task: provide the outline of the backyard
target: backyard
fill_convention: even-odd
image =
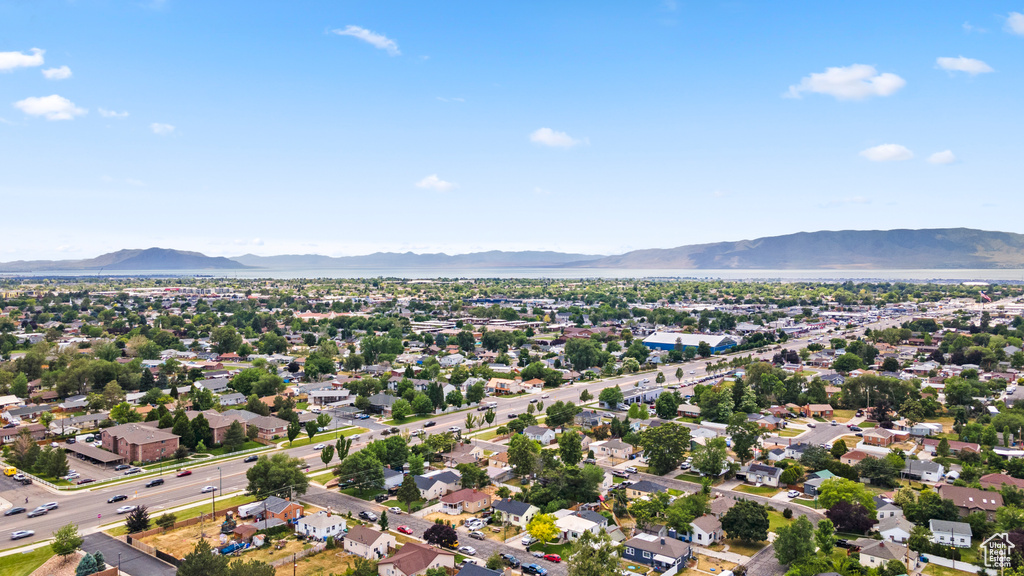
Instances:
[[[289,562],[277,567],[275,576],[326,576],[330,574],[343,574],[353,567],[355,556],[350,555],[339,549],[327,550],[321,553],[303,558],[297,561],[294,566]]]
[[[773,496],[782,490],[778,488],[769,486],[759,486],[739,485],[734,490],[750,494],[769,497]]]

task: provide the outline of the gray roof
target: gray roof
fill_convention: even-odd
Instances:
[[[935,519],[929,520],[929,528],[934,534],[939,533],[943,533],[961,535],[972,537],[972,530],[970,525],[966,523],[953,521],[947,521]]]
[[[883,517],[874,528],[880,533],[893,529],[900,528],[909,535],[914,525],[902,516]]]
[[[910,459],[905,461],[904,473],[917,473],[919,474],[924,472],[933,473],[941,472],[944,469],[942,465],[933,461],[925,460],[916,460]]]
[[[279,514],[285,511],[292,502],[275,496],[269,496],[264,502],[265,506],[261,506],[257,511],[261,511],[265,509],[269,512]]]
[[[455,576],[501,576],[502,572],[490,569],[474,564],[466,564]]]
[[[498,499],[492,502],[492,508],[501,512],[517,516],[524,516],[529,509],[531,505],[527,503],[516,500],[508,499]]]
[[[248,422],[253,419],[259,417],[260,415],[247,410],[241,409],[233,409],[231,410],[227,410],[221,413],[223,416],[234,417],[240,419],[245,422]]]
[[[753,463],[749,465],[748,471],[752,473],[773,476],[779,476],[783,473],[782,469],[776,467]]]
[[[668,490],[666,487],[650,481],[642,480],[630,486],[628,489],[648,493],[664,492]]]
[[[397,476],[400,477],[404,476],[403,472],[396,471],[388,467],[383,468],[385,478],[392,478]]]
[[[382,393],[378,393],[371,396],[369,398],[371,405],[378,406],[388,407],[392,406],[394,402],[398,399],[398,397]]]
[[[592,510],[580,510],[575,514],[579,517],[593,522],[603,526],[608,523],[608,519],[604,516]]]
[[[662,555],[676,559],[688,556],[691,548],[683,542],[672,538],[663,538],[646,534],[641,534],[625,542],[623,546]]]

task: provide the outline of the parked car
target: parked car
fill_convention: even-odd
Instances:
[[[795,498],[800,497],[801,493],[795,490],[790,490],[786,493],[789,498]]]
[[[183,471],[179,471],[176,475],[178,477],[182,477],[189,476],[193,473],[192,472],[191,470],[181,470]]]
[[[392,514],[399,515],[403,513],[402,509],[396,506],[395,506],[388,508],[388,512]]]
[[[538,558],[544,558],[545,554],[544,552],[538,551],[534,551],[530,553],[535,557]]]
[[[626,467],[624,470],[629,473],[633,474],[634,473],[638,473],[638,469],[634,467],[630,466],[631,467]]]
[[[247,457],[242,461],[245,463],[249,463],[258,461],[259,456],[258,456],[254,454]]]
[[[484,527],[487,523],[483,520],[476,518],[471,518],[464,523],[464,526],[469,530],[478,530]]]
[[[691,466],[691,464],[687,462],[684,462],[678,467],[682,470],[686,470],[690,468]]]
[[[10,516],[18,514],[25,513],[27,508],[21,507],[15,507],[5,511],[4,516]]]
[[[378,520],[377,515],[372,512],[366,511],[361,511],[358,515],[359,518],[367,521],[374,522]]]
[[[596,464],[596,459],[592,458],[587,458],[583,460],[584,465],[585,464]]]
[[[611,475],[621,478],[628,478],[630,477],[629,473],[624,471],[618,470],[613,470]]]
[[[814,428],[816,427],[815,423],[811,422],[809,422],[808,424],[807,422],[807,427],[810,428]]]
[[[378,494],[375,498],[375,502],[380,503],[387,501],[390,497],[386,494]]]
[[[32,518],[47,514],[49,510],[41,507],[37,507],[37,508],[29,512],[27,515],[28,518]]]
[[[120,471],[129,469],[132,466],[125,464],[120,464],[114,467],[115,472],[116,471]]]
[[[524,574],[531,574],[539,576],[547,576],[547,570],[535,564],[527,564],[522,566],[522,570]]]
[[[838,547],[845,548],[849,548],[850,546],[850,542],[846,539],[837,539],[835,545]]]
[[[561,559],[560,555],[556,554],[545,554],[543,559],[556,563],[560,563]]]
[[[480,531],[476,530],[469,532],[469,537],[480,540],[484,540],[486,537],[484,533]]]
[[[89,478],[82,478],[84,479],[80,479],[75,483],[78,485],[82,485],[94,482],[96,480]]]
[[[435,426],[437,424],[436,421],[430,420],[432,421],[428,421],[425,423],[423,425],[424,428],[431,427]]]
[[[201,493],[208,493],[217,491],[218,488],[215,486],[209,485],[202,487]]]
[[[851,431],[857,432],[861,432],[863,429],[860,427],[855,425],[850,428]]]
[[[513,568],[517,568],[522,564],[514,555],[508,554],[501,554],[502,559]]]
[[[128,496],[126,495],[120,494],[122,495],[117,495],[113,496],[107,500],[107,503],[115,503],[120,501],[127,500]]]
[[[478,561],[474,559],[470,558],[463,558],[463,560],[458,564],[463,567],[470,564],[474,565],[478,565]]]
[[[529,403],[533,404],[538,402],[538,399],[536,398],[531,398],[529,401]]]
[[[148,481],[145,485],[147,488],[159,486],[164,484],[164,480],[160,478],[159,478]]]
[[[135,510],[138,506],[131,505],[128,505],[117,508],[116,513],[119,514],[124,514],[129,513]]]
[[[139,468],[129,468],[125,473],[125,475],[131,475],[141,473],[143,472],[143,469]]]
[[[532,536],[528,535],[521,540],[522,545],[525,546],[530,546],[532,543],[537,542],[537,539]]]
[[[66,443],[69,444],[74,444],[76,443],[76,439],[74,437],[70,437],[66,439]]]
[[[465,545],[458,548],[459,552],[465,555],[472,556],[476,556],[476,549],[471,546]]]
[[[837,421],[833,419],[831,422],[831,426],[837,426],[838,424],[838,422]]]
[[[413,534],[413,530],[409,527],[405,525],[401,525],[396,528],[397,531],[403,534],[409,535]]]
[[[17,540],[29,537],[34,536],[34,531],[30,530],[19,530],[11,533],[11,540]]]
[[[544,393],[546,394],[542,394],[541,398],[543,399],[547,399],[550,398],[550,394]]]

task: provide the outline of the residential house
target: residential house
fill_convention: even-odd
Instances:
[[[345,536],[344,545],[345,552],[371,560],[379,560],[387,556],[397,544],[396,538],[388,532],[381,532],[362,525],[354,525]]]
[[[625,460],[630,458],[633,454],[634,447],[618,439],[600,441],[591,443],[591,448],[594,452],[597,458],[607,457]]]
[[[937,491],[942,498],[952,500],[959,510],[961,518],[973,512],[978,511],[984,511],[989,521],[994,521],[996,510],[1003,506],[1003,499],[1000,493],[965,487],[960,487],[947,484],[942,484]]]
[[[444,495],[457,490],[460,483],[460,476],[456,473],[450,470],[439,472],[433,472],[426,475],[414,476],[415,481],[423,499],[428,501],[437,499]]]
[[[913,524],[902,516],[894,516],[892,517],[887,517],[879,521],[875,528],[885,541],[904,543],[909,539]]]
[[[501,452],[496,452],[487,457],[487,466],[497,468],[506,468],[510,467],[508,460],[508,454],[506,450]]]
[[[497,396],[515,394],[524,391],[521,382],[513,379],[492,378],[486,383],[485,390],[488,395]]]
[[[863,451],[857,450],[853,450],[845,454],[840,458],[840,462],[853,466],[857,464],[865,458],[874,457]]]
[[[1003,486],[1013,486],[1020,490],[1024,490],[1024,480],[1000,473],[993,473],[982,476],[979,480],[980,485],[984,488],[993,488],[997,490],[1001,490]]]
[[[476,513],[490,507],[491,503],[491,496],[484,492],[469,488],[464,488],[441,497],[442,512],[451,515],[457,515],[465,513]]]
[[[530,439],[538,442],[543,446],[553,444],[556,440],[556,436],[554,431],[544,426],[534,425],[536,426],[528,426],[525,428],[523,433]]]
[[[385,486],[385,490],[389,490],[397,489],[402,484],[405,475],[401,472],[396,471],[388,467],[384,467]]]
[[[835,476],[830,470],[821,470],[808,475],[808,479],[804,483],[804,493],[810,496],[817,496],[820,491],[821,484],[825,481]]]
[[[243,394],[236,392],[232,392],[232,393],[221,395],[219,401],[221,406],[234,406],[246,404],[247,400]]]
[[[778,488],[783,470],[780,468],[756,463],[752,463],[741,468],[738,474],[744,476],[748,483],[753,483],[757,485],[765,485]]]
[[[668,490],[665,486],[646,480],[642,480],[630,485],[626,489],[626,496],[630,499],[639,498],[661,492],[665,492]]]
[[[325,541],[327,537],[338,537],[345,534],[345,530],[347,526],[345,517],[338,515],[332,515],[324,511],[314,514],[302,517],[296,522],[295,529],[296,533],[309,537],[313,537]]]
[[[262,502],[251,505],[251,510],[253,514],[261,516],[265,519],[275,518],[285,522],[295,520],[303,516],[304,509],[302,504],[274,496],[270,496]]]
[[[940,464],[933,461],[907,459],[901,473],[901,477],[932,483],[940,482],[945,473],[944,467]]]
[[[369,411],[379,414],[382,414],[386,416],[390,415],[393,404],[399,399],[397,396],[381,393],[377,393],[369,397],[370,405]]]
[[[441,455],[446,466],[453,467],[465,463],[476,464],[483,457],[484,451],[481,447],[473,444],[465,444],[457,443],[450,452]]]
[[[701,410],[699,406],[691,404],[680,404],[677,409],[677,414],[681,417],[700,418],[701,414]]]
[[[492,502],[492,509],[501,513],[503,521],[510,523],[524,529],[528,523],[534,516],[540,512],[539,508],[531,504],[509,499],[499,499]]]
[[[274,440],[287,435],[287,429],[289,422],[273,416],[258,416],[245,422],[247,426],[253,426],[257,428],[257,437],[266,440]]]
[[[593,410],[584,410],[576,415],[574,418],[574,424],[588,428],[593,428],[602,424],[602,419],[599,413]]]
[[[442,368],[452,368],[461,364],[466,361],[466,357],[459,353],[455,353],[457,354],[452,354],[438,358],[438,362]]]
[[[648,534],[640,534],[624,542],[622,558],[628,562],[634,562],[654,567],[657,571],[663,571],[683,563],[691,557],[690,545],[676,539],[655,536]]]
[[[950,453],[955,455],[964,450],[977,453],[981,451],[980,445],[976,443],[947,440],[950,449]],[[933,438],[925,438],[922,442],[926,450],[935,456],[938,445],[942,440]]]
[[[906,432],[911,436],[920,437],[926,437],[935,435],[943,432],[943,425],[938,423],[913,423],[905,419],[901,419],[893,422],[893,429]]]
[[[894,441],[894,434],[889,430],[877,427],[875,428],[867,429],[863,434],[863,442],[868,445],[882,447],[889,447]]]
[[[690,523],[690,528],[691,542],[703,545],[708,545],[716,543],[722,538],[722,525],[720,520],[716,517],[708,513],[697,518]]]
[[[887,518],[903,517],[904,513],[901,507],[897,505],[889,499],[885,499],[875,496],[876,508],[876,518],[880,521]]]
[[[970,524],[961,522],[932,519],[929,522],[929,528],[932,533],[931,541],[937,544],[962,548],[969,548],[972,544],[972,530]]]
[[[595,536],[599,535],[602,530],[601,525],[589,519],[575,515],[569,515],[555,520],[555,525],[559,529],[561,538],[568,541],[573,542],[582,536],[584,532],[589,532]]]
[[[808,404],[801,408],[801,409],[807,417],[818,417],[830,420],[833,418],[833,407],[828,404]]]
[[[171,457],[177,449],[179,444],[179,437],[167,431],[154,428],[137,423],[129,423],[104,429],[101,434],[102,447],[106,450],[121,456],[130,462],[151,462]]]
[[[871,568],[879,568],[887,564],[893,560],[904,563],[909,556],[911,565],[915,565],[917,561],[918,556],[917,552],[909,551],[906,546],[892,542],[886,541],[872,541],[861,548],[860,555],[860,562],[863,566]]]
[[[455,554],[424,544],[410,542],[403,545],[401,549],[393,555],[378,562],[378,576],[411,576],[422,573],[431,568],[446,568],[454,571],[455,563]]]

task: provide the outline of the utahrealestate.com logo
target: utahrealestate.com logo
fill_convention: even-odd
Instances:
[[[982,542],[980,547],[983,555],[983,563],[986,567],[993,568],[1002,568],[1010,566],[1012,549],[1016,546],[1009,539],[1007,533],[997,533]]]

